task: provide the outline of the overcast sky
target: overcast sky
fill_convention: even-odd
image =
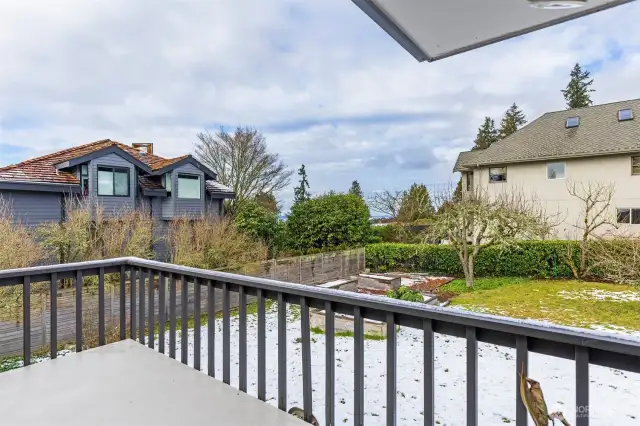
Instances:
[[[572,64],[579,62],[592,72],[597,90],[592,96],[596,103],[640,97],[640,3],[632,4],[434,63],[418,63],[349,0],[0,0],[0,166],[105,137],[126,143],[153,142],[158,155],[177,156],[193,150],[196,132],[240,125],[254,126],[265,134],[271,150],[279,153],[292,170],[306,163],[312,193],[346,190],[354,179],[359,180],[366,194],[383,189],[403,189],[415,181],[430,184],[454,181],[451,170],[458,152],[468,149],[485,114],[497,120],[512,102],[518,102],[530,121],[546,111],[565,108],[560,89],[565,87]],[[288,205],[295,177],[290,188],[278,194]]]

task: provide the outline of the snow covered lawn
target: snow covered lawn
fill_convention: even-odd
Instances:
[[[515,422],[516,375],[515,350],[479,343],[479,424],[491,426]],[[594,366],[590,366],[591,425],[640,425],[640,375]],[[465,385],[465,340],[436,334],[435,371],[435,389],[436,425],[464,425],[466,412]],[[422,331],[402,327],[398,333],[397,370],[398,425],[423,425],[423,352]],[[575,400],[575,367],[572,361],[530,353],[529,375],[540,382],[550,411],[561,410],[570,423],[575,424],[574,412]],[[386,341],[365,340],[365,422],[367,426],[385,424],[386,385],[385,379]],[[339,336],[336,340],[336,424],[353,424],[353,338]],[[294,311],[290,310],[287,330],[288,406],[302,407],[301,345],[295,339],[300,336],[300,323]],[[324,335],[314,334],[312,344],[313,412],[323,426],[327,425],[324,419],[325,360]],[[269,403],[277,406],[277,309],[274,305],[266,314],[267,398]],[[248,316],[248,394],[257,396],[257,315]],[[238,387],[238,318],[231,317],[231,363],[232,385]],[[216,330],[215,363],[217,379],[222,377],[222,322],[219,318],[213,325]],[[202,365],[205,372],[207,365],[207,325],[201,329],[202,341]],[[189,364],[193,366],[193,330],[189,331]],[[180,335],[175,356],[180,359]],[[167,350],[169,337],[165,336]]]

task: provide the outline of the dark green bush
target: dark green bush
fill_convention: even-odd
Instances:
[[[422,294],[416,290],[412,290],[405,286],[401,286],[398,290],[391,290],[386,293],[386,296],[390,298],[402,300],[406,301],[419,302],[424,302],[424,298]]]
[[[573,246],[572,252],[576,262],[579,251],[576,241],[522,241],[515,245],[503,246],[493,246],[482,249],[476,259],[474,271],[476,276],[517,276],[530,277],[573,278],[572,272],[566,261],[569,245]],[[413,244],[373,244],[366,247],[366,261],[367,267],[379,272],[391,271],[420,272],[459,277],[464,276],[457,251],[449,245]]]

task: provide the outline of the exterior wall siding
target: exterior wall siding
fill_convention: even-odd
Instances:
[[[212,216],[217,217],[221,216],[223,199],[216,198],[212,198],[209,193],[205,193],[205,214]]]
[[[99,158],[92,160],[89,164],[89,193],[96,198],[98,202],[102,205],[106,214],[112,214],[123,209],[131,209],[135,208],[135,203],[137,184],[137,178],[135,170],[135,166],[123,158],[116,154],[108,154]],[[130,169],[130,176],[129,183],[130,189],[128,197],[114,196],[98,196],[97,188],[98,186],[98,166],[112,166]]]
[[[62,219],[62,204],[64,194],[59,193],[45,192],[19,191],[0,191],[0,198],[10,204],[15,220],[27,226],[34,227],[47,222],[60,222]]]
[[[177,168],[173,171],[173,189],[172,198],[175,204],[174,211],[176,216],[202,216],[205,212],[205,196],[204,173],[194,166],[190,164],[185,165]],[[182,173],[200,176],[200,199],[183,199],[179,198],[179,193],[178,174]]]
[[[502,191],[513,192],[520,192],[539,201],[550,216],[558,216],[559,224],[556,228],[556,237],[564,239],[575,239],[580,232],[578,225],[583,217],[584,204],[568,193],[567,184],[571,182],[581,183],[585,185],[598,182],[615,185],[615,193],[608,216],[615,222],[617,208],[640,208],[640,175],[631,175],[631,157],[627,155],[612,156],[550,161],[551,162],[565,162],[565,179],[547,179],[547,162],[513,164],[507,165],[507,182],[489,182],[489,169],[485,167],[474,170],[474,185],[494,197]],[[622,225],[620,232],[640,233],[640,225]],[[613,230],[613,227],[604,227],[599,230],[603,234]]]

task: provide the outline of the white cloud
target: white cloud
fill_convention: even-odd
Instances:
[[[4,129],[0,136],[0,164],[18,160],[15,155],[35,155],[97,139],[112,138],[125,142],[154,141],[157,152],[171,157],[191,150],[197,132],[206,127],[252,125],[264,130],[272,150],[279,152],[293,169],[307,163],[313,191],[345,190],[353,179],[359,179],[365,191],[407,187],[412,181],[449,182],[457,151],[468,148],[485,114],[496,118],[514,101],[523,107],[530,120],[549,110],[564,108],[561,92],[573,63],[593,64],[597,103],[640,96],[640,29],[635,23],[640,5],[632,4],[431,64],[416,62],[348,0],[305,1],[301,0],[170,0],[22,1],[0,0],[0,51],[4,60],[0,72],[0,115]],[[7,146],[28,147],[28,152],[10,155]]]

